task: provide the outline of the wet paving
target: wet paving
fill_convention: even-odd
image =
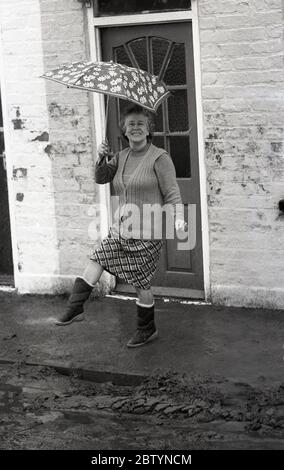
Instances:
[[[247,383],[230,381],[221,377],[188,376],[170,371],[162,373],[158,370],[140,384],[135,386],[115,385],[111,382],[97,383],[81,380],[77,375],[63,376],[50,367],[30,366],[23,362],[12,364],[0,364],[0,449],[59,449],[118,450],[135,449],[143,450],[190,449],[284,449],[284,384],[271,387],[263,386],[258,388]]]

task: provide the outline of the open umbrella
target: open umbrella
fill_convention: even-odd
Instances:
[[[159,80],[157,76],[153,75],[146,71],[110,61],[111,62],[92,62],[79,61],[65,64],[45,73],[41,77],[67,85],[69,87],[110,95],[136,103],[150,111],[155,112],[160,104],[170,93],[167,89],[163,81]]]

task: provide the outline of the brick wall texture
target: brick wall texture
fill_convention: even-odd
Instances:
[[[210,278],[213,301],[241,305],[284,307],[284,219],[278,218],[277,202],[284,197],[284,169],[283,146],[284,104],[283,41],[283,2],[279,0],[197,0],[198,8],[200,36],[202,86],[202,99],[204,123],[204,138],[206,161],[210,248]]]
[[[13,234],[17,251],[16,285],[21,292],[60,292],[69,286],[68,277],[82,272],[94,244],[88,233],[89,225],[94,223],[93,203],[97,198],[93,172],[94,160],[93,154],[92,109],[87,93],[62,86],[39,78],[43,72],[65,62],[86,59],[88,49],[84,9],[77,0],[16,0],[12,2],[1,0],[1,28],[3,73],[2,78],[5,82],[5,105],[8,110],[8,118],[5,127],[5,139],[7,143],[8,173],[11,202],[14,206],[15,229]]]
[[[201,65],[203,128],[206,163],[210,250],[210,282],[212,299],[216,302],[238,305],[284,307],[284,271],[283,267],[284,247],[284,219],[278,218],[277,202],[284,196],[283,121],[283,6],[281,0],[197,0]],[[88,234],[89,224],[93,221],[90,210],[98,195],[93,176],[94,142],[92,107],[87,94],[78,90],[68,90],[61,85],[39,79],[39,75],[60,63],[88,58],[88,38],[84,10],[81,3],[75,0],[0,0],[2,50],[7,114],[5,134],[8,141],[10,205],[13,201],[17,263],[16,282],[21,291],[61,291],[68,285],[67,278],[81,271],[94,244]]]

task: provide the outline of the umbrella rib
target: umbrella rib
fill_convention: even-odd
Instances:
[[[84,73],[90,69],[93,65],[92,63],[91,65],[89,65],[87,69],[83,72]],[[75,82],[74,85],[82,78],[82,73],[81,75]]]

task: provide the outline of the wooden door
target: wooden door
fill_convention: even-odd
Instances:
[[[154,289],[157,293],[190,297],[203,297],[203,276],[200,199],[197,133],[195,92],[194,69],[191,22],[185,23],[126,26],[101,29],[102,58],[134,67],[138,67],[159,76],[166,84],[172,93],[170,97],[159,107],[155,122],[154,144],[167,150],[171,156],[176,169],[177,178],[186,212],[189,204],[196,205],[196,244],[193,250],[177,250],[177,239],[165,241],[160,263],[153,282]],[[118,126],[120,115],[125,106],[129,105],[126,100],[110,99],[110,108],[108,124],[108,137],[114,150],[122,149],[123,145]],[[126,286],[121,286],[119,279],[117,289],[124,290],[133,290]]]

